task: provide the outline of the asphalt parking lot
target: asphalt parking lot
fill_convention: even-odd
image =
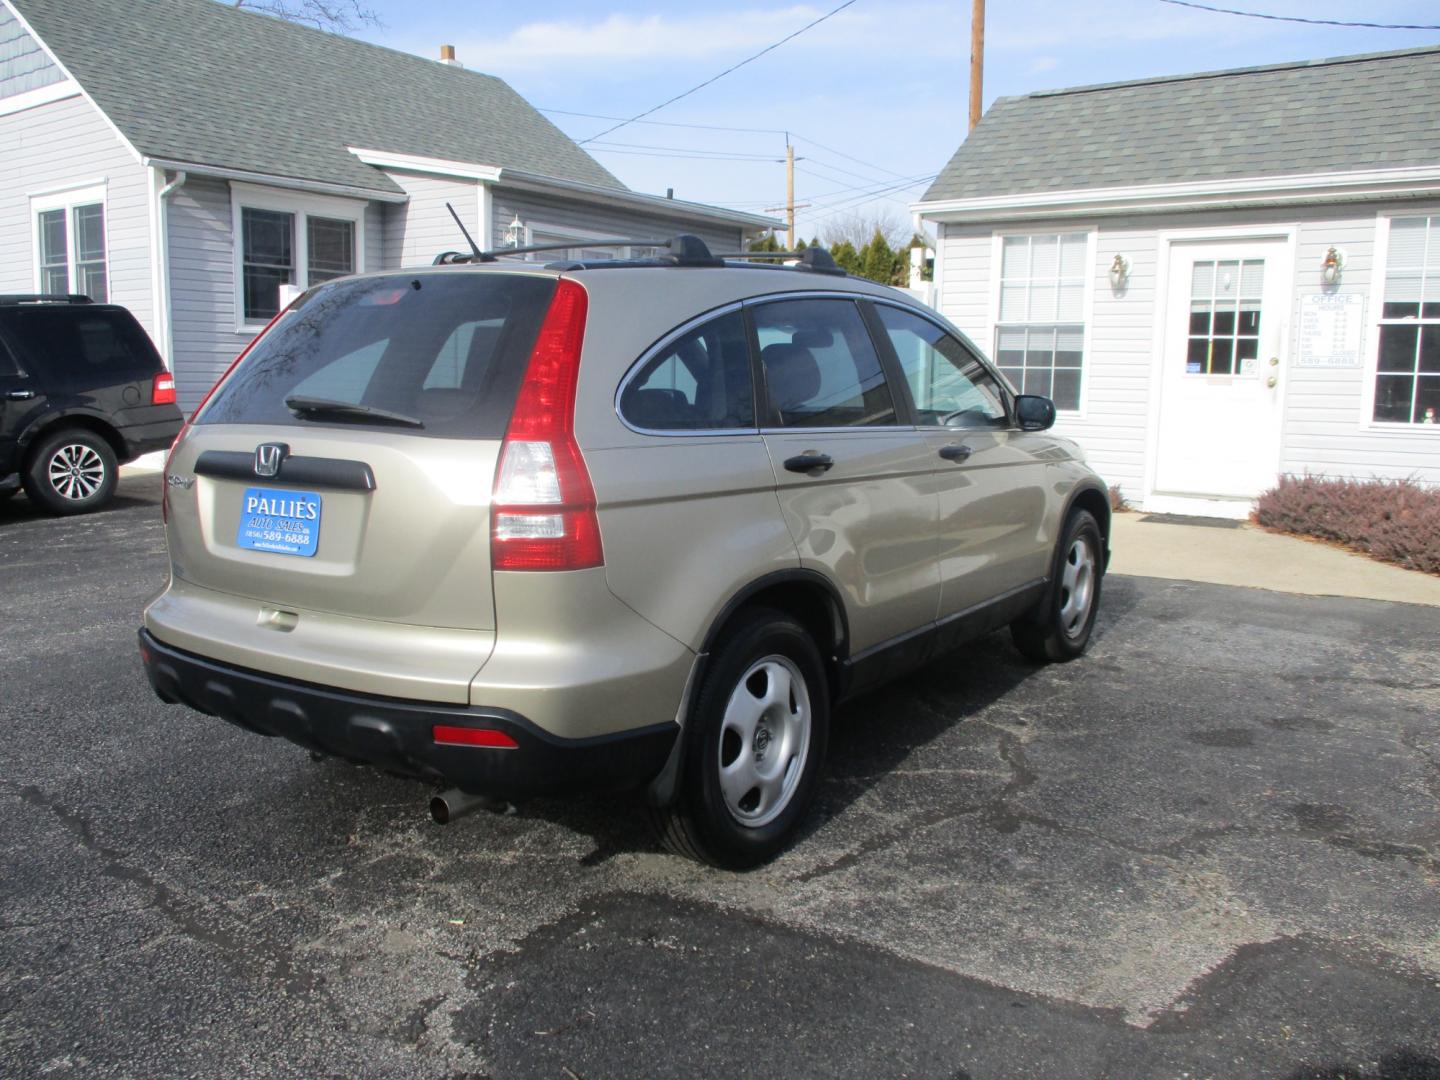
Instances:
[[[426,788],[326,761],[155,700],[139,670],[134,635],[141,606],[166,578],[156,476],[126,479],[114,509],[80,520],[41,519],[21,497],[0,503],[0,732],[0,1076],[464,1076],[584,1078],[629,1076],[1264,1077],[1395,1080],[1440,1077],[1440,609],[1111,576],[1092,652],[1070,666],[1031,667],[998,634],[841,712],[820,805],[797,848],[748,876],[704,869],[660,852],[632,803],[615,797],[540,803],[439,828],[425,816]]]

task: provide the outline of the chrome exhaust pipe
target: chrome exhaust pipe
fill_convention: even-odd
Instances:
[[[464,792],[457,788],[452,788],[434,795],[430,801],[430,812],[435,823],[443,825],[448,824],[477,810],[484,809],[497,813],[505,813],[510,805],[506,801]]]

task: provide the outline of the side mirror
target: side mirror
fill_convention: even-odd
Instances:
[[[1056,410],[1052,399],[1036,395],[1018,395],[1015,399],[1016,416],[1021,429],[1025,431],[1043,431],[1052,427],[1056,419]]]

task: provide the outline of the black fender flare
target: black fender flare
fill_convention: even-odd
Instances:
[[[801,567],[792,567],[762,575],[736,591],[715,616],[697,653],[684,689],[677,715],[679,731],[665,764],[645,789],[647,801],[655,807],[671,806],[678,795],[683,765],[687,751],[690,726],[684,722],[694,696],[703,680],[710,657],[727,623],[747,604],[763,593],[778,586],[797,584],[821,590],[825,597],[833,632],[831,642],[817,642],[832,680],[832,697],[837,686],[840,666],[848,656],[850,638],[847,617],[839,589],[828,577],[818,571]]]

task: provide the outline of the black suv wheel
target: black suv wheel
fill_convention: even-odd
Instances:
[[[30,500],[54,514],[71,515],[95,510],[109,501],[116,487],[118,466],[114,450],[104,438],[86,429],[70,428],[52,433],[42,438],[31,454],[23,476],[24,487]]]

